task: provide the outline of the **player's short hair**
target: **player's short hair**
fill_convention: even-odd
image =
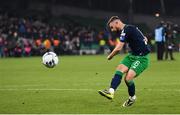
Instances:
[[[118,19],[119,20],[121,19],[117,16],[113,16],[108,20],[107,25],[108,27],[109,25],[112,21],[113,21]]]

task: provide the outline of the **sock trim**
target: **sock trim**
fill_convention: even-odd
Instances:
[[[134,82],[133,80],[129,80],[125,82],[127,83],[126,84],[129,86],[130,86],[135,83]]]
[[[122,76],[123,76],[123,73],[120,71],[118,71],[116,70],[115,74]]]

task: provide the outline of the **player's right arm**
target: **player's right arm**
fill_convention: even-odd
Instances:
[[[107,57],[108,60],[110,60],[123,48],[124,44],[124,42],[120,42],[122,41],[118,42],[116,46],[113,50]]]
[[[127,38],[127,33],[126,35],[125,30],[122,30],[120,38],[120,40],[117,44],[113,51],[108,55],[107,59],[110,60],[122,49],[125,43],[125,41]]]

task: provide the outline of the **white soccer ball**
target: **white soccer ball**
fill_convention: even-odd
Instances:
[[[46,67],[51,68],[55,67],[58,63],[59,62],[58,55],[57,57],[56,53],[52,52],[47,52],[43,55],[42,60],[42,62]]]

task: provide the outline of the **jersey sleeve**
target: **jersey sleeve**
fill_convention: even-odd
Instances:
[[[123,29],[125,30],[122,30],[120,37],[120,41],[123,42],[125,42],[126,41],[128,37],[127,38],[128,35],[127,30]]]

